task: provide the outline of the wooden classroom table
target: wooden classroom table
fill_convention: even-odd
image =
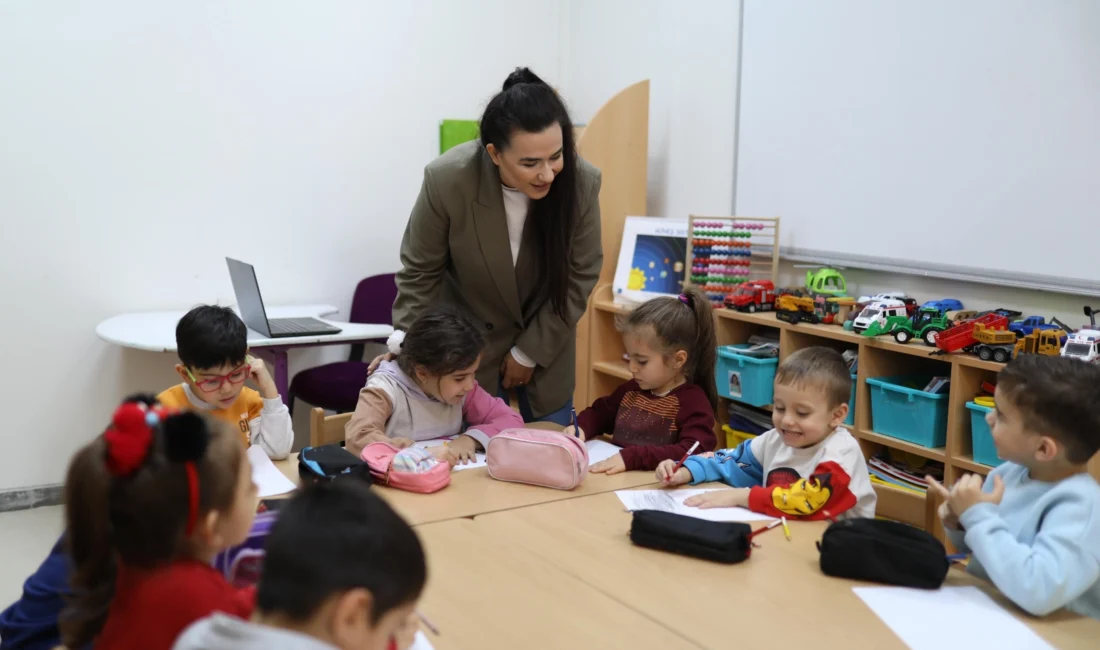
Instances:
[[[666,650],[700,647],[663,625],[555,566],[552,561],[516,545],[515,540],[486,536],[474,519],[460,519],[417,526],[417,532],[425,548],[429,567],[427,586],[417,608],[440,629],[440,636],[428,636],[436,650],[512,650],[529,647],[543,650],[616,649],[620,648]]]
[[[479,516],[473,520],[483,540],[499,540],[518,552],[538,555],[552,565],[704,648],[758,647],[902,649],[906,647],[880,619],[851,590],[862,583],[828,577],[820,571],[815,544],[828,522],[791,522],[792,542],[787,542],[780,527],[756,538],[760,546],[744,564],[723,565],[632,546],[628,534],[631,518],[613,492]],[[1056,648],[1096,648],[1100,632],[1100,621],[1062,612],[1039,620],[1023,614],[986,583],[953,568],[946,585],[978,585]],[[449,567],[437,567],[435,590],[446,590],[437,584],[456,580]],[[525,582],[518,576],[513,579],[513,591],[523,593]],[[950,640],[945,633],[944,647],[950,647]]]

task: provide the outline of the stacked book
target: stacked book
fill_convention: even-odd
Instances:
[[[755,435],[763,433],[773,428],[771,413],[731,401],[728,408],[729,416],[729,425],[732,429]]]
[[[867,463],[872,483],[882,484],[920,494],[926,493],[927,489],[926,475],[931,475],[939,481],[943,480],[943,465],[934,461],[925,461],[920,465],[913,465],[907,460],[902,460],[886,455],[879,455],[869,459]]]

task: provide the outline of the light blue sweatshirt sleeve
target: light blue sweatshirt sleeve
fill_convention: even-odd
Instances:
[[[997,588],[1020,607],[1033,615],[1043,616],[1059,609],[1075,600],[1100,580],[1100,562],[1095,551],[1100,542],[1100,509],[1094,501],[1095,491],[1078,492],[1072,484],[1058,487],[1057,500],[1044,511],[1040,527],[1031,545],[1021,543],[1009,528],[998,506],[988,503],[980,503],[965,511],[959,518],[965,530],[965,542]],[[992,491],[992,473],[983,488],[987,492]]]
[[[692,473],[692,485],[704,482],[720,481],[734,487],[752,487],[762,485],[763,475],[762,465],[756,458],[751,449],[751,440],[746,440],[733,450],[720,450],[711,455],[707,454],[690,457],[683,465]]]

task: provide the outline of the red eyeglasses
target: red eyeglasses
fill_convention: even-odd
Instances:
[[[251,371],[251,365],[246,363],[228,374],[224,375],[205,377],[201,380],[196,379],[190,368],[186,369],[189,377],[195,384],[198,388],[204,392],[211,393],[220,390],[226,382],[235,385],[242,383],[247,379]]]

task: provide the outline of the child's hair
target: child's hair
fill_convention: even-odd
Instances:
[[[365,588],[372,594],[370,619],[373,624],[393,608],[416,601],[426,581],[427,571],[424,552],[416,533],[391,507],[364,484],[351,480],[315,484],[300,490],[282,510],[265,544],[264,570],[257,590],[257,609],[265,614],[280,613],[297,622],[307,622],[330,597],[352,589]]]
[[[200,369],[210,369],[225,365],[239,365],[244,363],[247,353],[247,327],[237,314],[228,307],[202,305],[192,309],[181,318],[176,327],[176,340],[179,359],[184,366]]]
[[[1026,427],[1034,432],[1053,437],[1065,447],[1067,459],[1072,463],[1085,464],[1100,448],[1100,397],[1096,394],[1100,386],[1100,366],[1072,358],[1023,353],[1003,368],[997,376],[997,398],[1009,400],[1018,409]]]
[[[774,381],[777,385],[790,386],[824,391],[830,408],[849,403],[851,392],[851,374],[841,354],[832,348],[816,346],[801,349],[791,354],[778,365]]]
[[[226,425],[191,411],[174,414],[161,409],[152,395],[135,395],[122,402],[107,430],[76,453],[69,466],[65,486],[67,544],[73,562],[72,597],[60,621],[65,647],[86,647],[102,629],[114,593],[117,562],[132,568],[154,568],[190,554],[190,529],[207,511],[228,511],[233,504],[243,451],[236,434]],[[192,499],[197,487],[197,503]]]
[[[680,350],[686,351],[688,356],[683,375],[703,390],[714,409],[719,409],[715,380],[717,345],[713,309],[707,297],[697,288],[688,285],[680,296],[654,298],[640,305],[618,321],[618,329],[623,333],[635,331],[648,325],[653,328],[663,353],[668,356]]]
[[[414,321],[399,344],[399,350],[391,345],[391,352],[397,353],[397,364],[407,376],[414,377],[416,368],[420,367],[433,376],[443,376],[470,367],[478,359],[485,347],[485,339],[480,329],[464,314],[455,309],[447,307],[431,307],[423,311]]]

